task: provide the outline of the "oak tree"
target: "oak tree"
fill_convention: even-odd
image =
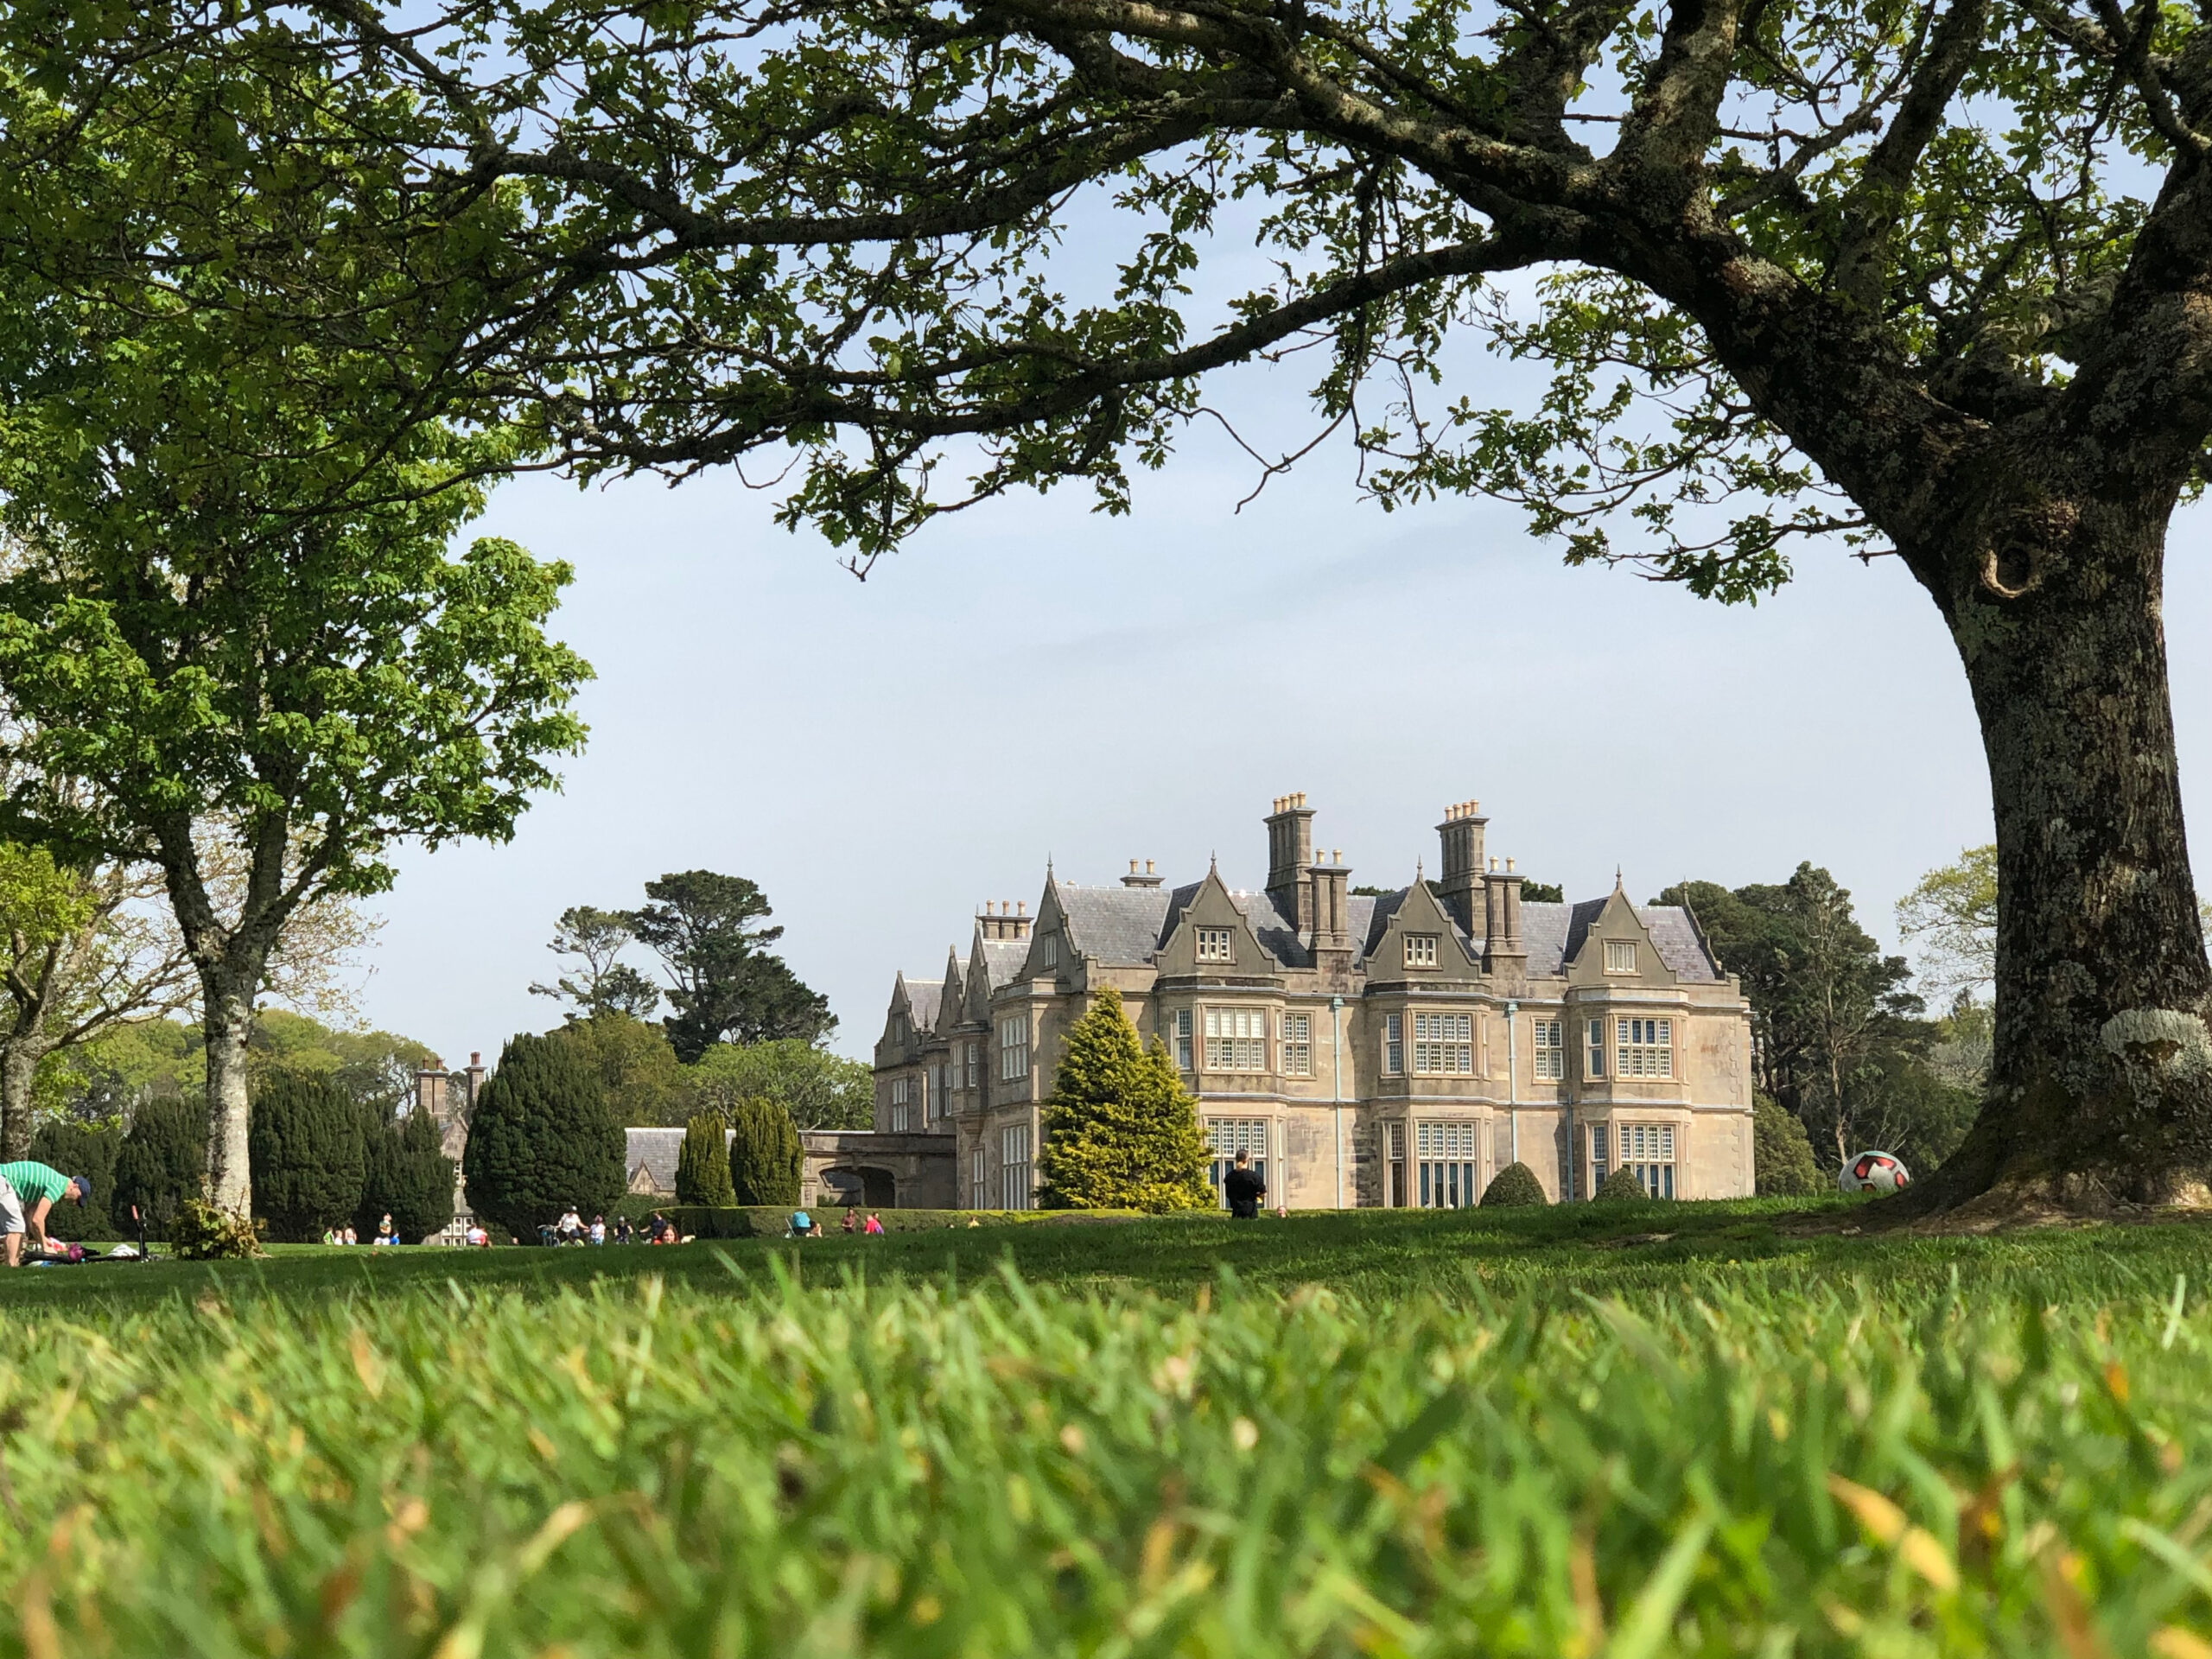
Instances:
[[[466,160],[531,192],[518,245],[584,279],[567,344],[532,367],[542,426],[582,466],[690,470],[766,454],[791,467],[782,512],[843,543],[859,568],[938,513],[1013,488],[1083,480],[1115,512],[1207,404],[1205,376],[1255,359],[1305,367],[1317,419],[1361,451],[1363,488],[1389,508],[1459,491],[1517,500],[1575,563],[1617,561],[1723,601],[1751,601],[1786,580],[1797,548],[1840,541],[1920,584],[1956,644],[1989,757],[1999,880],[1995,1065],[1974,1133],[1916,1203],[2082,1203],[2170,1198],[2212,1177],[2212,988],[2184,844],[2159,601],[2169,517],[2201,484],[2212,400],[2212,23],[2190,10],[2096,0],[740,0],[627,16],[618,41],[597,4],[515,3],[453,17],[480,49],[449,105],[498,133]],[[1547,377],[1540,396],[1509,404],[1465,347],[1478,343]]]

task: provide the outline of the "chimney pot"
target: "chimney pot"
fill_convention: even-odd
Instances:
[[[1154,861],[1147,858],[1145,861],[1145,870],[1147,874],[1154,874]]]
[[[1515,860],[1510,856],[1507,856],[1505,862],[1506,870],[1510,873],[1515,869]]]
[[[1017,914],[1026,916],[1027,911],[1026,901],[1017,901]]]
[[[1499,860],[1494,855],[1489,859],[1489,869],[1494,873],[1498,868]]]
[[[1129,861],[1129,873],[1134,874],[1138,873],[1139,861],[1133,857]]]
[[[470,1064],[472,1067],[478,1066],[481,1065],[481,1052],[477,1051],[472,1051],[470,1056]]]

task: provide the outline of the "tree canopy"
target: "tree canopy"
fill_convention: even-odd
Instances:
[[[664,1021],[679,1059],[696,1062],[713,1044],[798,1039],[810,1045],[833,1032],[836,1023],[824,997],[807,988],[779,957],[766,948],[782,937],[782,927],[760,925],[772,913],[764,893],[749,879],[703,870],[668,874],[645,884],[646,904],[626,915],[632,933],[659,957],[671,982],[667,996],[675,1012]]]
[[[2052,0],[1695,0],[1389,3],[1385,0],[741,0],[625,11],[564,0],[454,3],[410,11],[404,35],[376,8],[26,10],[0,39],[25,66],[0,92],[0,279],[38,296],[0,352],[29,449],[63,459],[41,486],[59,502],[129,454],[195,456],[190,492],[149,468],[114,503],[148,527],[266,499],[276,518],[379,505],[420,474],[528,464],[684,473],[759,457],[781,477],[785,521],[817,526],[861,569],[938,515],[1015,488],[1080,482],[1117,512],[1192,421],[1226,417],[1206,378],[1257,361],[1303,378],[1316,442],[1257,458],[1262,480],[1332,432],[1358,452],[1360,488],[1387,508],[1465,491],[1518,501],[1573,562],[1616,561],[1727,601],[1770,592],[1810,537],[1838,538],[1910,575],[1937,607],[1968,679],[1990,763],[2000,895],[1990,1097],[1955,1166],[1908,1203],[2160,1200],[2212,1173],[2212,982],[2187,871],[2159,598],[2169,515],[2201,483],[2212,397],[2212,24],[2190,10]],[[202,445],[145,443],[130,415],[167,389],[219,409]],[[365,420],[321,435],[280,418],[327,386]],[[688,1056],[720,1028],[702,1000],[677,1046]],[[283,488],[234,489],[243,454]],[[1525,365],[1523,376],[1485,373],[1473,346]]]

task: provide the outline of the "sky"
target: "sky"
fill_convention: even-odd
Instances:
[[[1049,857],[1064,880],[1107,884],[1146,857],[1173,883],[1198,879],[1213,855],[1233,887],[1264,880],[1264,816],[1276,795],[1306,791],[1319,847],[1341,849],[1357,883],[1395,887],[1437,861],[1435,828],[1449,802],[1481,800],[1491,851],[1577,899],[1610,891],[1616,868],[1638,902],[1679,878],[1777,882],[1809,859],[1851,888],[1869,930],[1894,943],[1893,903],[1923,872],[1991,837],[1986,773],[1961,670],[1935,611],[1894,558],[1864,564],[1833,546],[1802,549],[1795,582],[1756,607],[1726,607],[1621,570],[1569,569],[1503,505],[1459,499],[1389,515],[1357,499],[1349,454],[1325,450],[1240,510],[1253,467],[1221,436],[1198,429],[1164,473],[1141,475],[1131,516],[1101,516],[1078,491],[1011,499],[940,521],[859,582],[820,538],[774,526],[772,499],[722,474],[678,486],[638,479],[588,490],[548,477],[506,486],[478,527],[576,567],[556,630],[596,667],[580,704],[592,736],[509,843],[404,851],[359,1003],[367,1023],[424,1041],[451,1062],[559,1021],[556,1004],[527,990],[557,970],[545,944],[566,906],[632,906],[661,873],[703,867],[759,881],[786,931],[779,949],[841,1020],[831,1046],[865,1055],[901,968],[938,976],[984,900],[1038,900]],[[2212,813],[2212,675],[2205,511],[2190,510],[2175,524],[2167,608],[2184,791],[2193,821]],[[1243,393],[1256,410],[1281,393],[1257,370]]]

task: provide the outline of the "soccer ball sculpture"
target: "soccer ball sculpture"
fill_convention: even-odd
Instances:
[[[1884,1193],[1897,1192],[1910,1184],[1910,1176],[1904,1162],[1892,1153],[1877,1150],[1864,1152],[1846,1162],[1840,1172],[1839,1185],[1843,1193],[1869,1192]]]

